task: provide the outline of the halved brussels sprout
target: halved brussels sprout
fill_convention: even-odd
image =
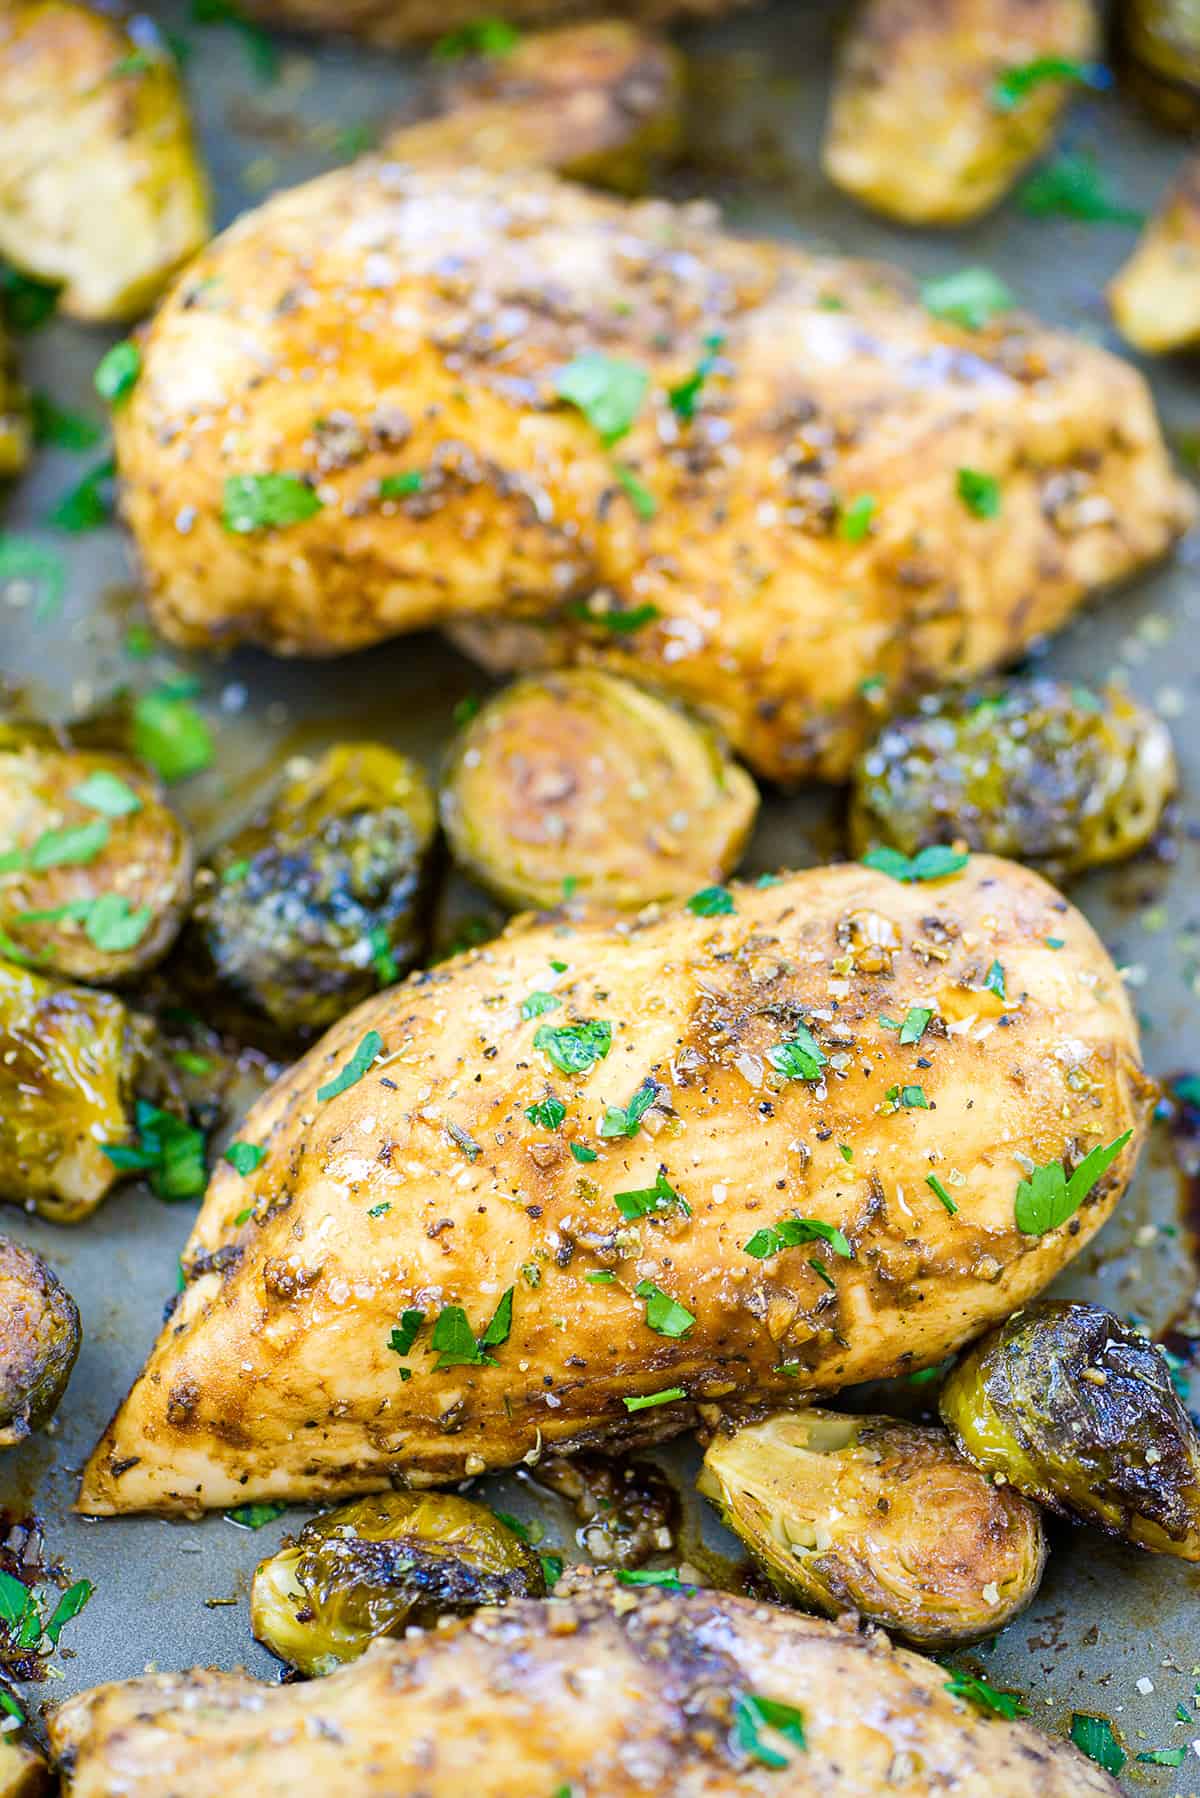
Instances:
[[[716,1503],[729,1527],[743,1540],[766,1575],[785,1594],[832,1616],[852,1610],[923,1647],[969,1642],[995,1631],[1032,1600],[1040,1582],[1046,1551],[1039,1514],[1031,1504],[980,1475],[942,1430],[875,1416],[858,1418],[810,1408],[778,1415],[714,1439],[705,1456],[698,1489]]]
[[[1114,322],[1127,341],[1143,353],[1162,354],[1191,347],[1200,342],[1200,158],[1190,157],[1167,197],[1145,228],[1134,252],[1108,287],[1108,298]]]
[[[1154,715],[1115,687],[1096,694],[1080,686],[1036,677],[929,696],[913,714],[892,719],[855,768],[850,815],[851,848],[856,857],[884,845],[912,855],[927,845],[961,839],[971,848],[1021,860],[1061,879],[1132,854],[1151,837],[1177,777],[1168,731]]]
[[[312,766],[285,785],[266,811],[224,844],[198,880],[195,916],[217,975],[248,1003],[288,1034],[311,1033],[327,1027],[380,987],[394,983],[417,959],[422,949],[429,866],[436,823],[433,795],[419,766],[385,745],[370,742],[334,744]]]
[[[40,1255],[0,1235],[0,1446],[15,1445],[49,1420],[62,1397],[79,1351],[82,1330],[77,1306]]]
[[[452,749],[441,797],[441,816],[454,856],[479,883],[516,908],[553,906],[571,891],[580,898],[629,909],[685,895],[725,877],[737,863],[755,820],[759,797],[751,777],[729,758],[715,736],[676,706],[619,677],[590,669],[575,669],[520,679],[484,704]]]
[[[852,17],[835,78],[824,156],[825,171],[837,186],[884,215],[913,225],[951,225],[970,220],[999,201],[1025,165],[1046,147],[1069,95],[1072,76],[1098,51],[1098,29],[1091,0],[881,0],[863,0]]]
[[[1045,1301],[1024,1309],[988,1335],[958,1364],[940,1390],[941,1417],[974,1464],[1049,1508],[1160,1553],[1200,1561],[1200,1435],[1174,1388],[1165,1359],[1152,1343],[1099,1305]]]
[[[128,1143],[131,1133],[132,1088],[143,1046],[140,1023],[115,996],[77,987],[57,985],[15,964],[0,961],[0,1199],[29,1205],[54,1222],[76,1222],[94,1210],[120,1176],[100,1145]]]
[[[401,1634],[409,1624],[428,1627],[442,1615],[456,1615],[516,1598],[545,1596],[546,1584],[538,1556],[486,1507],[444,1492],[389,1493],[356,1500],[305,1525],[296,1541],[259,1565],[252,1586],[251,1611],[253,1634],[275,1654],[308,1675],[321,1675],[361,1655],[376,1638]]]
[[[598,20],[522,36],[502,53],[443,62],[438,117],[395,130],[384,143],[386,153],[408,162],[448,161],[497,169],[553,169],[573,179],[631,194],[645,193],[656,165],[678,151],[682,138],[682,60],[663,40],[622,20]]]
[[[204,244],[211,230],[207,193],[174,60],[147,19],[123,20],[72,0],[15,0],[0,11],[0,158],[5,174],[0,196],[0,254],[29,275],[62,289],[58,305],[72,316],[92,320],[124,320],[148,308],[176,268]]]
[[[178,931],[191,891],[192,853],[187,832],[162,800],[159,781],[143,764],[121,754],[70,746],[38,725],[0,725],[0,932],[9,939],[3,951],[24,957],[41,971],[95,983],[121,983],[143,972],[163,957]]]
[[[1126,0],[1117,10],[1126,56],[1126,72],[1139,97],[1164,124],[1188,132],[1200,124],[1200,16],[1194,0]]]

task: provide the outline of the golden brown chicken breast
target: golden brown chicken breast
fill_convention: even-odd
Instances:
[[[74,0],[9,0],[0,11],[0,255],[31,276],[61,287],[60,308],[75,318],[119,322],[145,311],[178,266],[203,244],[211,231],[208,197],[175,64],[145,19],[126,23]]]
[[[1136,249],[1107,288],[1113,320],[1126,340],[1143,353],[1160,354],[1193,347],[1200,341],[1200,157],[1189,158],[1163,204],[1143,232]]]
[[[829,179],[866,205],[906,224],[954,226],[977,216],[1003,197],[1023,167],[1047,145],[1074,80],[1085,76],[1100,39],[1092,0],[864,0],[847,32],[834,88],[823,160]]]
[[[1051,887],[1015,864],[939,850],[910,862],[883,851],[890,873],[851,864],[728,889],[723,910],[679,908],[622,924],[552,914],[388,991],[343,1019],[246,1117],[238,1136],[264,1151],[249,1174],[218,1170],[183,1258],[187,1287],[136,1385],[89,1461],[78,1505],[85,1511],[193,1511],[255,1499],[319,1499],[407,1483],[445,1483],[552,1449],[653,1439],[684,1429],[707,1404],[785,1403],[934,1362],[1041,1288],[1104,1220],[1131,1170],[1153,1091],[1139,1070],[1135,1025],[1117,973],[1087,923]],[[1032,1168],[1043,1167],[1034,1206],[1026,1195]]]
[[[520,38],[506,53],[444,63],[434,118],[394,130],[383,144],[386,155],[414,163],[480,164],[494,170],[551,169],[576,179],[632,195],[645,191],[657,166],[680,150],[682,139],[683,59],[662,39],[621,20],[609,19],[550,30]]]
[[[884,710],[917,688],[977,674],[1063,622],[1088,592],[1159,557],[1192,514],[1193,500],[1171,471],[1144,384],[1133,370],[1093,346],[1048,334],[1024,318],[947,303],[943,287],[919,306],[898,276],[721,235],[694,209],[623,205],[546,177],[413,168],[367,160],[268,202],[199,257],[160,309],[145,338],[143,375],[116,418],[125,511],[146,568],[157,625],[176,643],[215,647],[250,639],[286,653],[333,655],[435,622],[529,618],[512,639],[476,625],[470,642],[495,660],[594,661],[660,684],[709,714],[748,761],[772,777],[842,776]],[[584,602],[600,588],[639,628],[621,634]]]
[[[245,10],[269,21],[294,28],[352,33],[387,47],[418,41],[445,40],[449,48],[460,33],[463,48],[470,48],[481,40],[504,41],[494,28],[500,18],[515,26],[555,23],[599,12],[656,26],[674,17],[709,16],[732,10],[750,0],[502,0],[498,5],[483,5],[480,0],[248,0]]]
[[[827,1622],[709,1591],[634,1591],[580,1570],[548,1601],[523,1600],[437,1630],[379,1644],[355,1664],[315,1683],[270,1687],[242,1676],[202,1671],[151,1676],[86,1692],[62,1705],[51,1722],[52,1747],[67,1771],[66,1798],[227,1798],[252,1790],[260,1798],[319,1792],[322,1798],[513,1798],[514,1794],[604,1793],[604,1798],[639,1798],[648,1792],[786,1798],[882,1798],[901,1789],[908,1798],[1082,1798],[1119,1793],[1115,1781],[1066,1743],[1052,1742],[1023,1722],[986,1717],[963,1695],[967,1683],[922,1656],[891,1648],[882,1634],[857,1635]]]

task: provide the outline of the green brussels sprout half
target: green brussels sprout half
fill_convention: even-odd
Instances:
[[[129,981],[160,961],[173,942],[190,901],[193,861],[189,835],[163,801],[158,779],[140,761],[113,751],[73,746],[39,725],[0,724],[0,930],[6,940],[3,951],[48,974],[104,985]]]
[[[746,1544],[761,1569],[782,1594],[834,1617],[851,1610],[923,1647],[970,1642],[993,1632],[1029,1603],[1039,1586],[1045,1559],[1044,1533],[1035,1507],[980,1475],[942,1430],[877,1416],[855,1417],[811,1408],[781,1413],[712,1440],[697,1485],[717,1506],[725,1522]]]
[[[144,1025],[114,995],[54,983],[11,963],[0,961],[0,1198],[32,1207],[55,1222],[76,1222],[93,1210],[120,1176],[103,1146],[128,1144],[132,1131],[133,1088],[145,1051]]]
[[[591,669],[574,669],[520,679],[486,702],[462,732],[451,750],[441,795],[441,818],[455,859],[481,885],[515,908],[554,906],[566,895],[626,909],[690,894],[724,878],[737,864],[754,823],[759,797],[751,777],[728,757],[717,737],[678,707],[621,678]]]
[[[1099,1305],[1046,1301],[1025,1308],[981,1340],[952,1371],[940,1393],[941,1416],[963,1450],[978,1467],[1049,1508],[1157,1552],[1200,1561],[1200,1435],[1174,1388],[1165,1358],[1150,1341]]]
[[[308,771],[288,782],[265,812],[219,849],[199,882],[195,918],[216,974],[256,1011],[289,1035],[307,1035],[322,1030],[375,991],[394,982],[413,965],[422,950],[430,857],[436,822],[433,796],[420,767],[383,744],[343,743],[329,748]]]
[[[41,1256],[6,1237],[0,1237],[0,1447],[16,1444],[49,1420],[62,1397],[78,1354],[81,1340],[80,1316],[74,1302]]]
[[[911,856],[927,845],[962,840],[969,848],[1019,859],[1059,880],[1132,854],[1151,837],[1177,777],[1167,729],[1152,714],[1115,688],[1098,695],[1075,685],[1040,678],[999,683],[932,696],[910,715],[892,719],[855,768],[850,817],[851,848],[857,857],[874,848],[891,847]]]
[[[408,1625],[430,1626],[442,1615],[456,1615],[515,1598],[545,1596],[546,1583],[538,1556],[486,1507],[444,1492],[392,1493],[356,1500],[305,1525],[296,1541],[258,1566],[251,1597],[252,1631],[271,1651],[306,1674],[319,1675],[360,1656],[374,1639],[402,1633]]]

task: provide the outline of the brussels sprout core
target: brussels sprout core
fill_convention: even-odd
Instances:
[[[77,1357],[81,1339],[79,1314],[74,1302],[41,1257],[8,1238],[0,1237],[0,1447],[17,1443],[48,1421],[59,1403]]]

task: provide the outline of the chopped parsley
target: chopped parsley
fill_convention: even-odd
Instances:
[[[598,1159],[597,1151],[584,1144],[573,1141],[569,1144],[570,1153],[577,1163],[591,1163]]]
[[[463,1307],[455,1305],[444,1307],[435,1321],[431,1336],[431,1347],[438,1355],[435,1371],[466,1365],[496,1365],[495,1359],[485,1352],[488,1348],[501,1345],[508,1340],[511,1330],[514,1288],[510,1286],[502,1296],[491,1319],[480,1338],[476,1340]]]
[[[227,1520],[241,1527],[253,1530],[257,1530],[274,1521],[284,1513],[287,1507],[281,1502],[248,1503],[228,1510],[224,1513]]]
[[[684,1336],[697,1321],[694,1315],[650,1280],[641,1280],[634,1288],[634,1294],[645,1301],[645,1321],[650,1329],[664,1337],[677,1338]]]
[[[116,818],[133,815],[142,809],[142,800],[125,781],[107,769],[96,769],[71,790],[71,797],[77,802],[109,818]]]
[[[766,1058],[776,1073],[789,1080],[815,1081],[820,1079],[828,1058],[803,1023],[794,1027],[792,1037],[767,1049]]]
[[[577,357],[558,371],[555,390],[559,398],[581,411],[606,445],[610,447],[628,434],[644,400],[649,383],[648,372],[638,364],[597,351],[588,351]]]
[[[940,1180],[936,1175],[930,1174],[925,1177],[925,1182],[933,1192],[948,1214],[952,1215],[956,1214],[959,1208]]]
[[[41,391],[34,391],[31,397],[31,418],[34,442],[39,446],[55,447],[74,452],[81,452],[95,447],[103,434],[100,427],[84,415],[60,407],[51,396]]]
[[[206,1182],[204,1133],[181,1118],[139,1099],[135,1108],[136,1145],[101,1144],[101,1151],[120,1171],[148,1173],[151,1188],[159,1199],[170,1202],[198,1197],[204,1190]]]
[[[598,607],[590,600],[572,601],[568,608],[570,614],[581,621],[601,629],[615,636],[630,635],[657,619],[660,615],[659,608],[649,602],[630,609],[610,606]]]
[[[615,1280],[615,1274],[609,1270],[599,1270],[588,1273],[585,1277],[588,1283],[597,1284],[612,1284]]]
[[[1017,193],[1018,204],[1027,215],[1038,218],[1065,217],[1088,223],[1112,223],[1133,226],[1143,223],[1144,213],[1120,203],[1111,193],[1094,156],[1084,151],[1065,151],[1045,163],[1028,178]]]
[[[1002,1000],[1006,1000],[1006,985],[1004,967],[995,959],[990,966],[984,979],[984,989],[991,992]]]
[[[115,462],[110,455],[98,463],[65,495],[52,510],[47,521],[51,526],[75,534],[81,534],[101,527],[111,519],[116,469]]]
[[[934,317],[972,331],[982,330],[995,317],[1012,309],[1015,304],[1014,296],[999,277],[984,267],[968,267],[926,282],[921,288],[921,298],[925,309]]]
[[[932,845],[922,849],[913,857],[909,857],[894,849],[887,847],[873,849],[861,858],[863,865],[904,883],[918,883],[939,880],[959,872],[968,865],[969,858],[967,854],[944,845]]]
[[[959,499],[970,513],[977,518],[990,520],[999,517],[1002,507],[1002,494],[999,480],[992,475],[967,467],[959,467],[956,478],[956,491]]]
[[[888,1089],[885,1096],[888,1102],[897,1108],[931,1109],[922,1085],[915,1085],[895,1086]]]
[[[1018,107],[1039,87],[1050,82],[1066,82],[1094,86],[1107,85],[1107,72],[1093,64],[1086,64],[1072,58],[1049,54],[1010,67],[995,80],[991,93],[991,103],[1000,112],[1009,112]]]
[[[561,1007],[562,1001],[556,994],[545,991],[533,991],[521,1003],[521,1016],[523,1020],[528,1021]]]
[[[996,1688],[984,1678],[963,1670],[954,1670],[951,1677],[945,1684],[945,1690],[985,1711],[989,1711],[1009,1720],[1030,1716],[1031,1712],[1018,1695]],[[931,1377],[936,1375],[938,1369],[926,1369],[925,1374]]]
[[[672,1186],[666,1176],[664,1170],[660,1169],[653,1187],[618,1192],[613,1195],[613,1202],[625,1220],[631,1222],[648,1215],[675,1207],[690,1217],[690,1207],[687,1202]]]
[[[793,1756],[780,1752],[763,1739],[763,1731],[769,1731],[801,1751],[807,1748],[802,1711],[791,1705],[755,1694],[743,1693],[736,1698],[734,1709],[734,1733],[737,1746],[752,1760],[772,1770],[780,1770],[791,1765]]]
[[[613,473],[618,483],[629,499],[638,518],[646,523],[657,515],[657,502],[654,496],[629,465],[619,462],[613,462]],[[636,609],[635,613],[643,613],[647,608],[641,607]],[[655,617],[659,616],[656,608],[651,608]],[[627,617],[632,614],[615,614]]]
[[[543,1052],[555,1067],[567,1074],[585,1073],[606,1057],[611,1047],[612,1027],[608,1020],[583,1020],[576,1024],[556,1027],[541,1025],[534,1035],[534,1047]]]
[[[17,913],[12,920],[14,925],[71,920],[81,924],[88,939],[99,951],[110,953],[126,953],[141,941],[152,920],[151,909],[146,906],[132,908],[126,895],[106,892],[94,897],[71,901],[57,907]]]
[[[658,1588],[677,1591],[694,1591],[695,1588],[685,1586],[681,1580],[677,1569],[631,1569],[622,1567],[614,1571],[615,1580],[620,1585],[632,1588]]]
[[[869,533],[878,502],[872,494],[862,494],[839,509],[837,528],[839,537],[844,541],[857,544],[865,540]]]
[[[368,930],[367,944],[371,957],[372,968],[380,988],[386,988],[398,980],[400,971],[393,952],[387,928],[383,923],[377,923]],[[228,869],[224,878],[229,879]]]
[[[152,766],[166,782],[171,783],[185,779],[207,768],[213,759],[213,739],[208,726],[191,702],[196,689],[195,683],[186,680],[166,683],[140,696],[133,706],[131,736],[134,753]]]
[[[931,1008],[921,1007],[911,1007],[899,1028],[899,1042],[901,1046],[911,1046],[919,1044],[933,1014]]]
[[[1014,1210],[1017,1227],[1023,1234],[1040,1236],[1060,1226],[1073,1216],[1098,1181],[1112,1164],[1133,1134],[1130,1129],[1109,1144],[1092,1149],[1078,1165],[1068,1181],[1062,1161],[1056,1161],[1034,1169],[1028,1178],[1020,1181],[1017,1188]]]
[[[97,394],[112,407],[117,407],[128,398],[141,373],[142,361],[140,349],[137,343],[130,339],[125,339],[110,348],[101,359],[94,373],[94,383]]]
[[[242,1140],[236,1140],[225,1149],[223,1158],[240,1176],[248,1176],[260,1166],[266,1155],[266,1149],[261,1145]]]
[[[322,1103],[339,1095],[353,1086],[361,1080],[384,1047],[383,1040],[379,1032],[371,1030],[363,1038],[344,1068],[328,1083],[317,1089],[317,1100]]]
[[[622,1401],[627,1411],[633,1413],[641,1410],[686,1399],[685,1389],[678,1387],[672,1387],[653,1394],[625,1396]]]
[[[0,272],[0,308],[5,324],[16,334],[26,334],[41,328],[55,313],[60,290],[58,286],[39,281],[10,267],[1,267]]]
[[[1120,1773],[1126,1762],[1127,1755],[1117,1740],[1111,1724],[1106,1718],[1084,1713],[1074,1713],[1071,1720],[1070,1739],[1080,1751],[1108,1772],[1115,1775]]]
[[[431,55],[440,60],[455,60],[473,56],[498,56],[508,54],[520,40],[520,32],[505,19],[498,17],[485,17],[473,21],[438,38],[432,46]]]
[[[853,1252],[847,1239],[840,1229],[817,1219],[790,1217],[756,1231],[744,1246],[744,1252],[757,1259],[765,1259],[786,1249],[819,1240],[827,1243],[837,1255],[843,1258],[852,1258]]]
[[[539,1557],[544,1579],[548,1589],[552,1589],[562,1576],[564,1568],[563,1556],[552,1552],[542,1552]],[[561,1798],[571,1798],[571,1787],[558,1788]]]
[[[226,529],[235,534],[248,534],[262,530],[284,528],[306,521],[323,509],[323,503],[315,490],[299,477],[284,472],[230,476],[226,478],[223,491],[222,522]]]
[[[735,910],[734,897],[727,887],[718,885],[705,888],[692,895],[686,902],[688,910],[698,917],[708,917],[732,914]]]
[[[668,399],[672,410],[681,422],[691,422],[695,415],[697,400],[707,380],[715,369],[716,359],[724,345],[724,337],[720,334],[713,334],[705,337],[705,354],[698,362],[694,370],[680,382],[668,388]]]
[[[0,857],[0,874],[22,871],[41,872],[63,866],[88,865],[107,847],[110,832],[108,822],[102,818],[81,825],[43,832],[28,851],[10,850]]]
[[[384,477],[379,482],[379,497],[386,500],[397,499],[411,496],[422,491],[424,477],[420,471],[408,471]]]
[[[1065,947],[1065,939],[1054,937],[1048,937],[1044,939],[1047,947],[1053,950],[1060,950]]]
[[[1172,1767],[1178,1767],[1182,1765],[1188,1750],[1184,1745],[1172,1748],[1155,1750],[1137,1754],[1136,1758],[1137,1762]]]
[[[638,1134],[643,1116],[655,1103],[657,1092],[656,1082],[648,1076],[632,1096],[625,1107],[608,1106],[597,1131],[602,1138],[626,1137],[631,1138]]]
[[[853,1159],[853,1150],[851,1146],[847,1144],[838,1144],[839,1152],[846,1163],[852,1163]]]
[[[525,1107],[525,1115],[529,1121],[538,1127],[553,1131],[559,1128],[566,1116],[566,1106],[556,1097],[552,1097]]]
[[[424,1321],[424,1312],[417,1308],[407,1308],[402,1312],[399,1326],[392,1329],[388,1341],[388,1348],[403,1358],[410,1353]]]

